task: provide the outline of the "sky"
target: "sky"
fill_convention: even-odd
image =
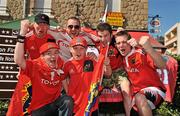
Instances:
[[[158,35],[160,36],[164,36],[165,32],[167,31],[174,25],[178,22],[180,22],[180,0],[148,0],[148,5],[149,3],[148,10],[148,16],[153,16],[160,15],[158,16],[162,18],[159,18],[161,23],[160,24],[160,33],[156,34],[151,34],[154,36]],[[150,29],[153,27],[149,25],[148,24],[148,28]],[[149,17],[149,23],[150,21],[151,17],[150,19]]]

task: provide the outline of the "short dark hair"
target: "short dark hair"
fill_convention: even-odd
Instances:
[[[131,35],[125,30],[121,30],[123,31],[120,31],[115,34],[115,38],[119,36],[127,36],[127,40],[131,39]]]
[[[80,26],[81,22],[80,24],[80,19],[74,16],[70,17],[69,17],[67,21],[71,19],[74,20],[78,21]]]
[[[112,34],[112,29],[110,25],[111,24],[105,23],[99,23],[97,26],[97,31],[105,31],[105,30],[109,31],[110,34]]]

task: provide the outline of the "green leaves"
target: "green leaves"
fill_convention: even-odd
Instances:
[[[113,72],[111,78],[103,78],[102,85],[103,87],[108,88],[113,88],[114,84],[116,87],[117,88],[119,88],[119,79],[122,78],[127,78],[127,74],[125,70],[121,68],[118,69],[114,71]]]

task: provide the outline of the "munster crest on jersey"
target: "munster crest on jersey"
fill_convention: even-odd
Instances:
[[[92,72],[94,68],[93,63],[93,61],[91,60],[86,60],[84,63],[83,71],[86,72]]]
[[[131,62],[131,64],[135,64],[136,60],[137,59],[132,59]]]

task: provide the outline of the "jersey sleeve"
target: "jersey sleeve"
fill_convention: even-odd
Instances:
[[[70,63],[66,62],[63,67],[64,75],[63,73],[63,78],[66,79],[68,77],[69,73],[69,68],[68,70],[69,65],[68,64]]]

